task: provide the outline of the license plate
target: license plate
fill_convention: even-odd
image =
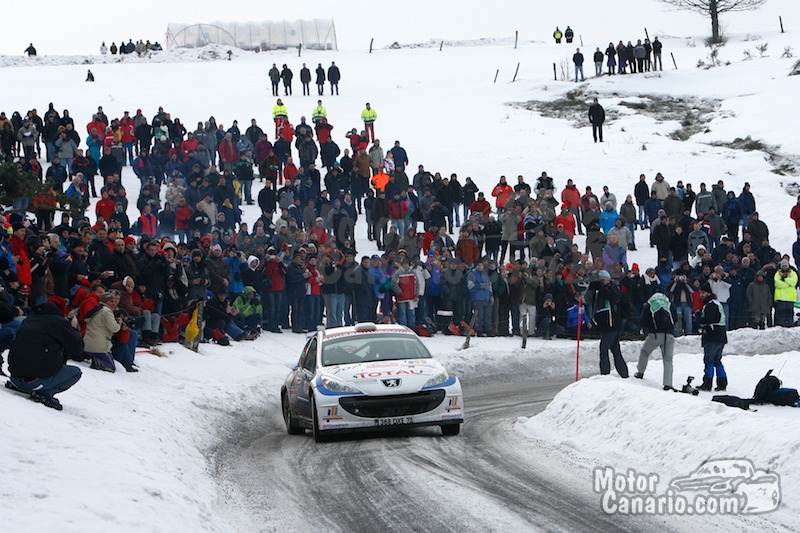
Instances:
[[[374,421],[376,426],[382,427],[383,426],[406,425],[413,423],[413,417],[409,416],[404,417],[398,417],[378,419]]]

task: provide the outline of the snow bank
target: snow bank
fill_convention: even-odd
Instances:
[[[525,435],[575,449],[588,457],[590,463],[609,465],[625,471],[629,468],[660,474],[662,492],[671,478],[690,474],[705,460],[725,458],[748,458],[758,468],[778,473],[781,477],[783,501],[781,510],[764,517],[785,527],[796,527],[796,518],[800,505],[795,495],[800,487],[800,410],[787,407],[755,406],[756,411],[745,411],[709,401],[713,393],[702,393],[697,397],[660,390],[661,362],[650,362],[644,381],[632,379],[625,381],[614,377],[598,376],[582,380],[564,389],[542,413],[528,420],[521,420],[517,428]],[[800,386],[800,352],[751,357],[737,356],[723,358],[731,380],[728,394],[750,398],[758,380],[772,367],[777,371],[788,361],[780,376],[787,387]],[[688,372],[698,377],[698,354],[676,356],[675,384],[682,385]]]
[[[147,354],[136,356],[142,370],[138,374],[94,372],[82,364],[83,378],[73,389],[59,396],[65,406],[62,412],[52,411],[4,388],[0,394],[0,409],[3,413],[0,473],[0,494],[7,508],[27,523],[24,530],[75,532],[136,531],[174,531],[225,532],[234,530],[214,510],[217,493],[203,452],[218,444],[230,426],[238,422],[237,412],[243,417],[278,396],[277,382],[297,355],[286,349],[286,358],[256,350],[254,342],[226,349],[218,346],[202,345],[200,355],[173,344],[165,347],[171,353],[162,358]]]

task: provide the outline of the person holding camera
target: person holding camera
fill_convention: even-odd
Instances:
[[[64,364],[68,358],[79,358],[84,349],[84,343],[77,328],[77,319],[73,318],[71,322],[66,319],[63,313],[55,303],[45,302],[44,304],[34,307],[31,314],[20,326],[9,352],[9,370],[11,377],[5,387],[19,392],[29,394],[32,400],[57,410],[62,410],[62,404],[53,396],[72,387],[81,378],[81,371],[78,367]]]
[[[135,327],[135,319],[129,316],[127,312],[123,309],[117,309],[114,314],[119,321],[121,326],[119,331],[113,335],[111,352],[114,359],[122,365],[127,372],[134,373],[140,371],[134,361],[139,335]]]
[[[601,270],[598,274],[598,279],[590,284],[589,291],[594,293],[593,306],[594,313],[592,320],[593,325],[601,332],[600,353],[600,370],[603,375],[610,374],[609,350],[614,355],[614,364],[617,371],[622,378],[628,378],[629,376],[627,364],[622,355],[620,345],[620,330],[623,321],[620,310],[620,305],[622,297],[619,287],[613,284],[611,276],[607,270]]]
[[[99,298],[100,305],[91,310],[86,317],[86,330],[84,336],[84,357],[92,360],[91,368],[114,373],[116,368],[111,350],[112,346],[112,337],[121,329],[122,319],[115,316],[117,301],[117,295],[112,292],[104,292]]]
[[[794,303],[796,299],[796,289],[798,282],[798,275],[796,271],[790,268],[788,259],[785,258],[780,261],[780,269],[775,272],[774,278],[775,324],[784,327],[793,327],[793,315]]]
[[[638,366],[634,378],[643,379],[650,355],[657,347],[661,350],[663,365],[663,386],[665,391],[674,390],[672,385],[673,369],[674,335],[674,325],[671,312],[670,302],[666,295],[660,292],[655,292],[644,305],[642,312],[642,323],[647,335],[640,351]]]
[[[724,346],[727,342],[726,325],[726,315],[722,305],[718,300],[710,284],[706,282],[700,288],[700,295],[704,305],[697,315],[697,322],[701,326],[702,344],[704,351],[704,371],[703,384],[697,389],[711,391],[715,372],[717,379],[716,391],[725,391],[728,383],[727,375],[721,360]]]

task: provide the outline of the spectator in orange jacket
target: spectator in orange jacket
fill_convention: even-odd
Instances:
[[[378,168],[378,172],[373,176],[371,181],[373,186],[378,190],[385,192],[386,186],[390,180],[390,176],[383,172],[384,167],[381,164]]]

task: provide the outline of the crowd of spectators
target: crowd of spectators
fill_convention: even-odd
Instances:
[[[512,185],[503,175],[490,190],[482,191],[472,179],[429,171],[420,163],[411,175],[409,155],[398,140],[387,152],[373,133],[353,128],[344,136],[348,147],[340,151],[320,100],[309,124],[304,117],[293,127],[280,99],[275,107],[277,136],[271,141],[254,118],[242,132],[236,120],[227,128],[211,117],[191,130],[161,107],[149,121],[140,109],[110,120],[100,106],[86,126],[77,126],[67,110],[59,112],[52,103],[41,118],[35,110],[0,117],[3,157],[16,163],[21,175],[42,181],[80,201],[80,208],[58,214],[54,205],[22,197],[0,220],[0,289],[16,315],[0,329],[3,350],[12,344],[20,324],[46,302],[54,303],[82,331],[85,347],[77,358],[91,360],[94,368],[114,369],[114,359],[133,372],[135,348],[180,340],[198,301],[205,302],[204,339],[219,343],[256,338],[259,333],[308,332],[320,326],[335,327],[362,321],[394,321],[422,332],[464,333],[474,312],[474,330],[480,336],[542,335],[576,337],[579,321],[591,335],[596,280],[607,275],[621,288],[620,326],[629,339],[642,336],[642,306],[656,290],[668,295],[678,334],[696,334],[693,312],[700,308],[699,287],[707,282],[724,308],[727,329],[793,326],[797,279],[790,255],[774,249],[747,182],[738,194],[722,182],[672,185],[659,172],[651,182],[645,175],[619,196],[605,185],[599,198],[587,184],[582,192],[572,178],[564,181],[560,190],[546,171],[530,183],[521,174]],[[658,263],[641,268],[633,259],[638,242],[657,250]],[[244,219],[246,205],[258,206],[258,215]],[[800,199],[791,216],[800,229]],[[792,249],[795,265],[800,257],[800,242]],[[374,253],[356,253],[357,244]],[[578,243],[575,235],[585,235],[585,246]]]

